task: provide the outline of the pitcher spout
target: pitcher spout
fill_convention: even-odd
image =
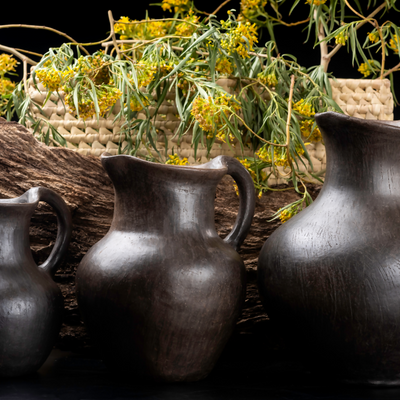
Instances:
[[[366,120],[332,112],[316,114],[315,118],[322,135],[326,149],[327,167],[325,181],[325,185],[342,186],[350,186],[356,189],[367,190],[373,193],[383,193],[394,190],[400,194],[400,159],[398,155],[398,149],[400,145],[400,128],[397,122]]]

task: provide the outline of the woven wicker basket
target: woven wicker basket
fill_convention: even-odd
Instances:
[[[53,93],[43,109],[46,118],[36,108],[32,109],[37,119],[41,118],[52,124],[66,138],[68,147],[82,154],[99,156],[106,151],[111,154],[117,154],[120,143],[125,148],[125,135],[120,133],[123,120],[114,121],[115,115],[111,114],[107,119],[94,117],[85,121],[76,118],[66,111],[62,101]],[[390,89],[390,81],[386,79],[382,80],[368,80],[339,79],[331,81],[333,98],[346,114],[359,118],[381,120],[393,120],[393,99]],[[174,153],[181,158],[186,157],[190,164],[207,162],[207,150],[200,145],[195,160],[194,151],[191,145],[192,139],[191,132],[185,135],[179,143],[175,134],[180,122],[174,101],[175,95],[173,89],[166,97],[155,118],[155,126],[159,133],[156,143],[157,148],[161,154],[165,155],[165,135],[168,140],[167,155]],[[230,146],[226,143],[216,142],[208,156],[213,158],[219,155],[227,155],[235,157],[253,157],[253,151],[245,145],[243,154],[239,145]],[[325,170],[326,161],[324,145],[320,142],[314,142],[307,147],[313,166],[314,173],[320,173]],[[43,104],[47,94],[42,84],[38,85],[40,92],[33,86],[33,79],[29,79],[28,93],[35,102]],[[238,82],[234,79],[222,78],[216,82],[232,95]],[[283,178],[272,174],[267,182],[271,186],[286,182]],[[147,149],[142,144],[137,154],[143,156],[150,154],[157,156],[155,149]],[[311,166],[305,161],[306,166],[299,167],[305,172],[311,172]],[[281,175],[286,175],[287,171],[282,167],[277,167]],[[155,107],[149,107],[150,115],[154,117]],[[113,112],[119,113],[118,104]],[[144,114],[139,114],[139,118],[145,118]],[[61,91],[60,98],[64,96]]]

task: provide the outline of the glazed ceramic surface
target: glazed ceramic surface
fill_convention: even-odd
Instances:
[[[86,325],[99,346],[108,365],[113,369],[134,370],[136,374],[145,371],[156,379],[167,381],[190,381],[202,379],[210,372],[230,335],[240,313],[245,293],[245,267],[236,251],[245,238],[250,227],[255,205],[254,187],[251,177],[238,161],[229,157],[221,156],[206,164],[195,167],[160,165],[129,156],[102,156],[102,162],[115,187],[115,207],[113,223],[108,234],[87,253],[78,268],[76,284],[79,305]],[[237,182],[240,194],[240,210],[232,231],[224,241],[217,235],[214,219],[214,201],[217,184],[225,174],[230,174]]]
[[[29,190],[23,195],[18,198],[6,200],[0,200],[0,376],[16,376],[34,372],[43,364],[50,352],[57,338],[61,323],[63,304],[62,293],[52,278],[66,252],[71,234],[71,219],[69,211],[61,197],[51,190],[41,187],[37,187]],[[51,205],[56,212],[59,226],[57,239],[50,255],[44,264],[37,266],[32,257],[29,239],[29,228],[30,220],[39,201],[44,201]]]
[[[304,359],[309,361],[312,367],[348,381],[372,384],[400,384],[400,129],[396,124],[364,120],[329,112],[315,116],[324,139],[327,155],[327,168],[325,182],[319,196],[313,204],[284,224],[272,234],[263,247],[259,258],[258,275],[259,290],[267,313],[286,337],[296,348],[305,352]]]

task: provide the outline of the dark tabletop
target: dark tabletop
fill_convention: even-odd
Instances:
[[[219,400],[250,399],[287,400],[346,399],[350,400],[363,399],[400,399],[400,388],[381,388],[346,385],[331,381],[328,377],[318,376],[310,372],[297,361],[293,360],[288,354],[280,350],[266,349],[261,346],[251,337],[236,337],[229,343],[214,370],[205,380],[195,383],[173,384],[161,384],[139,379],[129,375],[123,376],[111,373],[93,351],[79,354],[54,349],[46,362],[36,374],[25,377],[8,379],[0,379],[0,400],[28,399],[33,400],[110,400],[135,399],[158,400]]]

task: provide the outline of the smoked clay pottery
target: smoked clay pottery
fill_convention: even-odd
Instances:
[[[52,278],[64,256],[68,246],[71,233],[71,219],[69,211],[63,199],[57,194],[49,189],[41,187],[34,187],[18,198],[4,200],[0,200],[0,376],[17,376],[35,372],[44,362],[48,356],[57,338],[61,324],[63,305],[63,298],[60,290]],[[31,218],[39,201],[44,201],[53,207],[56,212],[58,221],[58,235],[52,251],[47,260],[42,265],[38,266],[34,262],[30,248],[29,233],[29,227]]]
[[[86,326],[100,348],[106,363],[114,370],[133,371],[135,377],[144,371],[156,380],[167,381],[195,381],[206,377],[212,369],[229,337],[240,314],[245,294],[245,267],[236,251],[244,240],[250,227],[255,205],[255,191],[251,177],[238,161],[230,157],[220,156],[206,164],[198,166],[177,166],[152,163],[130,156],[121,155],[115,156],[103,155],[101,161],[115,187],[115,206],[113,222],[107,235],[88,251],[78,268],[76,282],[78,303]],[[225,174],[231,175],[239,187],[240,209],[232,231],[224,241],[217,235],[214,219],[214,202],[217,184]]]
[[[352,118],[338,113],[327,112],[315,116],[325,142],[327,158],[327,168],[324,186],[315,202],[276,230],[262,247],[258,267],[258,285],[264,306],[271,319],[291,343],[305,352],[305,357],[315,369],[349,382],[383,385],[400,385],[400,129],[395,122],[389,123]]]

